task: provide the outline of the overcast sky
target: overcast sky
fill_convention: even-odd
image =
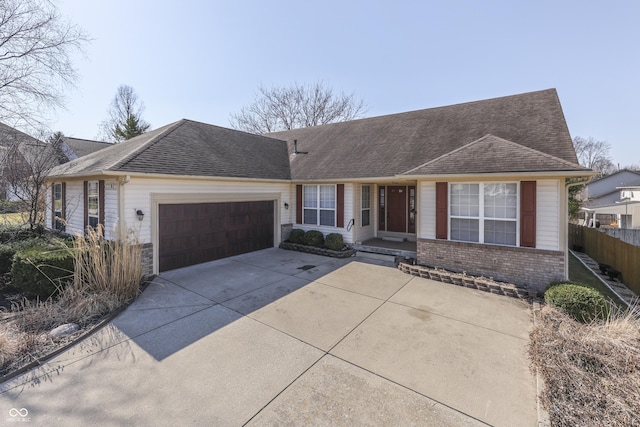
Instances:
[[[353,92],[365,101],[369,117],[553,88],[557,88],[572,137],[591,137],[611,143],[613,163],[640,164],[639,114],[640,94],[640,3],[636,0],[604,2],[600,0],[506,1],[475,0],[409,1],[319,1],[107,0],[64,0],[59,4],[63,14],[80,26],[93,38],[83,57],[75,60],[80,76],[76,89],[68,93],[67,111],[59,111],[51,127],[70,136],[93,139],[119,84],[131,85],[146,106],[143,116],[154,128],[185,118],[228,127],[230,116],[252,101],[258,86],[285,86],[322,80],[336,91]]]

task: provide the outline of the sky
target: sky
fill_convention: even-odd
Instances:
[[[79,76],[76,87],[68,91],[64,109],[54,114],[50,127],[73,137],[95,139],[119,85],[132,86],[145,107],[142,117],[155,128],[186,118],[229,128],[231,115],[252,102],[259,88],[323,82],[337,92],[353,93],[366,102],[366,117],[404,112],[552,88],[557,89],[571,136],[591,137],[611,144],[610,157],[622,167],[640,163],[639,113],[640,92],[640,1],[526,0],[359,1],[205,0],[62,0],[58,2],[61,13],[72,22],[83,28],[92,40],[74,60]]]

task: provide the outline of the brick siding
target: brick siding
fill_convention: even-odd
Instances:
[[[444,240],[418,239],[417,246],[417,260],[419,264],[435,267],[457,272],[465,272],[471,275],[480,275],[492,278],[496,280],[525,286],[541,294],[550,283],[564,279],[564,253],[560,251],[555,251],[516,247],[511,247],[460,242],[455,242]]]

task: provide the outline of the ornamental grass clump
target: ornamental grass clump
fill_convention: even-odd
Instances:
[[[75,269],[70,294],[77,297],[88,294],[93,294],[107,300],[114,299],[113,303],[121,304],[137,296],[142,276],[141,257],[141,247],[135,239],[131,238],[125,241],[112,241],[102,238],[102,228],[96,230],[89,230],[84,237],[78,237],[74,242]]]

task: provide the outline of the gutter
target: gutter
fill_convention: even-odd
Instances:
[[[565,239],[565,243],[566,247],[564,253],[564,265],[565,263],[564,272],[564,276],[568,281],[569,275],[569,249],[568,245],[569,241],[568,213],[569,188],[577,186],[588,184],[594,178],[595,172],[593,174],[576,182],[565,183],[565,192],[564,215]]]

